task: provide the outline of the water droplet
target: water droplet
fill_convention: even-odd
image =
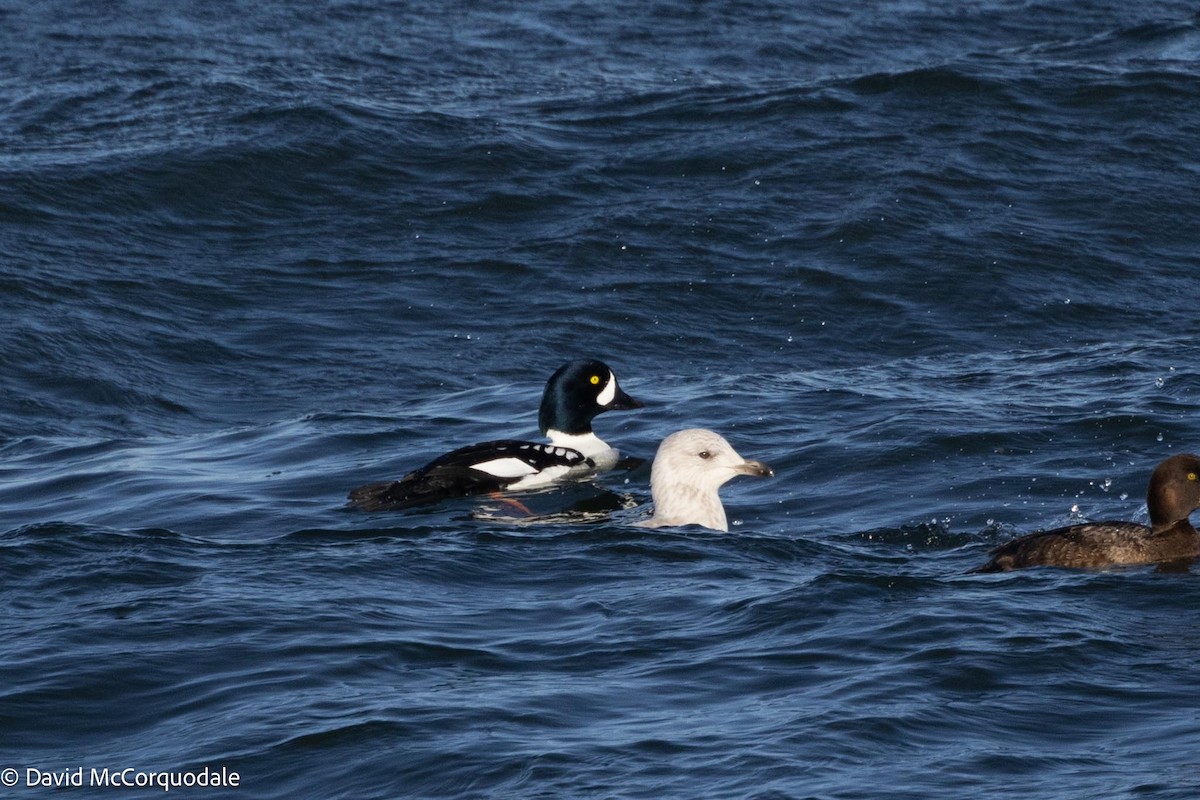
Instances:
[[[1157,434],[1156,439],[1157,442],[1161,442],[1165,439],[1164,438],[1163,434],[1161,432]]]
[[[1163,388],[1165,381],[1161,376],[1155,379],[1155,386],[1158,388]]]
[[[1108,492],[1112,484],[1112,478],[1106,478],[1103,482],[1101,486],[1102,490]]]

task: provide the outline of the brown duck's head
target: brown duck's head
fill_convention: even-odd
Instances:
[[[1200,507],[1200,457],[1193,454],[1179,454],[1166,459],[1157,466],[1151,476],[1147,493],[1147,505],[1152,527],[1160,528],[1188,518],[1191,512]]]

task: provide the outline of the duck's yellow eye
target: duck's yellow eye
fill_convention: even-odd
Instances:
[[[593,385],[598,385],[601,380],[600,376],[596,375],[590,376],[590,383]]]
[[[1196,481],[1198,476],[1196,472],[1194,472],[1188,473],[1187,478],[1190,481]]]

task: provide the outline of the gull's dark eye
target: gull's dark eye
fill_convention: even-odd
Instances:
[[[707,460],[711,458],[711,453],[707,450],[703,450],[698,453],[698,456],[702,459]]]

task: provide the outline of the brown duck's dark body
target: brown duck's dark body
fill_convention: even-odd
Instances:
[[[972,572],[989,573],[1035,566],[1086,568],[1171,562],[1200,557],[1200,535],[1187,518],[1200,505],[1200,458],[1191,454],[1181,454],[1164,460],[1156,467],[1149,482],[1147,502],[1151,520],[1150,526],[1129,522],[1100,522],[1083,524],[1035,533],[1004,544],[992,551],[990,561]]]
[[[1034,566],[1054,566],[1078,568],[1094,568],[1117,565],[1145,564],[1180,560],[1200,556],[1200,534],[1185,520],[1155,533],[1150,527],[1130,522],[1097,522],[1035,533],[1004,544],[992,551],[990,562],[973,571],[984,573],[1004,571]]]

